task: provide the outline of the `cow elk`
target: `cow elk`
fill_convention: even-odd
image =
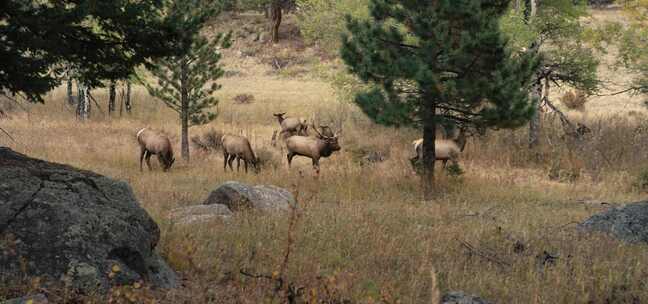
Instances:
[[[152,170],[150,162],[150,157],[153,155],[157,155],[159,162],[163,169],[163,171],[168,171],[174,163],[175,159],[173,155],[173,150],[169,138],[165,135],[157,131],[148,128],[144,128],[137,132],[137,140],[140,146],[140,171],[142,171],[142,162],[144,158],[149,169]]]
[[[222,145],[224,157],[224,170],[226,171],[227,165],[233,171],[232,163],[236,158],[237,162],[237,172],[240,168],[240,161],[243,160],[245,172],[248,173],[248,162],[252,165],[255,173],[260,173],[259,161],[251,147],[249,140],[243,136],[233,135],[223,135],[222,140]]]
[[[317,175],[319,175],[320,169],[319,160],[323,157],[329,157],[332,153],[341,149],[341,148],[338,142],[338,137],[341,132],[334,133],[333,136],[327,136],[320,133],[314,125],[312,129],[317,133],[317,137],[297,136],[292,136],[286,139],[286,145],[288,152],[287,157],[289,169],[291,166],[292,159],[297,155],[311,158],[313,167]]]
[[[281,127],[281,133],[284,139],[293,135],[308,136],[308,129],[307,122],[305,119],[289,117],[284,117],[286,113],[276,113],[272,115],[274,115],[277,119]]]
[[[449,160],[456,165],[459,156],[465,148],[466,140],[465,130],[461,128],[458,135],[455,139],[439,139],[435,140],[435,160],[439,160],[443,162],[443,168],[446,167]],[[423,138],[413,141],[412,143],[414,150],[415,156],[409,160],[414,164],[418,161],[423,159]]]

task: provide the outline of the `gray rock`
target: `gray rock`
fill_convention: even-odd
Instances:
[[[477,296],[465,294],[464,292],[458,291],[453,291],[455,292],[450,292],[444,295],[441,300],[441,304],[490,304],[492,303]]]
[[[203,204],[206,205],[221,204],[226,206],[234,212],[246,209],[251,209],[263,211],[280,211],[289,210],[290,206],[295,204],[295,200],[292,194],[288,191],[282,188],[268,185],[252,186],[234,181],[228,181],[219,186],[218,188],[211,192],[209,196]]]
[[[84,292],[105,292],[113,285],[133,283],[138,280],[143,280],[157,287],[167,288],[177,286],[178,282],[175,274],[154,250],[159,240],[160,234],[158,226],[136,200],[130,187],[126,182],[118,181],[90,172],[31,158],[6,148],[0,148],[0,238],[7,240],[0,245],[0,282],[8,281],[23,274],[23,269],[29,276],[39,276],[54,282],[62,281],[70,288],[78,289]],[[109,278],[109,274],[116,264],[120,270]]]
[[[29,302],[27,301],[32,301],[28,303],[35,304],[45,304],[49,303],[48,300],[44,294],[34,294],[36,295],[31,295],[19,298],[12,299],[5,301],[2,302],[2,304],[25,304]]]
[[[226,206],[221,204],[213,204],[211,205],[196,205],[177,208],[170,211],[168,217],[171,221],[177,224],[184,225],[188,224],[201,223],[214,220],[222,220],[231,217],[232,213],[230,209]]]
[[[594,215],[579,225],[580,228],[589,231],[596,231],[608,233],[621,240],[632,243],[637,243],[641,242],[648,243],[648,201],[633,203],[621,207],[611,208],[603,212]]]

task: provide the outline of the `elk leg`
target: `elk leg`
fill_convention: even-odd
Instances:
[[[223,151],[223,171],[226,172],[227,165],[227,161],[229,156],[227,152]]]
[[[139,157],[140,172],[142,172],[143,171],[142,164],[144,157],[146,153],[146,149],[143,147],[141,147],[140,158]]]
[[[158,161],[160,165],[163,169],[163,171],[167,172],[167,165],[166,167],[167,162],[164,156],[163,156],[162,153],[158,154],[157,155]]]
[[[315,170],[317,176],[319,176],[320,171],[319,160],[320,159],[317,159],[313,158],[312,162],[314,170]]]
[[[248,173],[248,161],[245,159],[243,160],[244,164],[245,173]]]
[[[232,154],[231,154],[227,162],[229,166],[231,171],[233,172],[234,171],[233,168],[232,164],[234,160],[235,156]]]
[[[290,169],[291,166],[291,163],[293,158],[295,155],[295,154],[291,152],[287,154],[288,165]]]
[[[152,153],[148,151],[147,151],[145,156],[145,160],[148,168],[149,168],[149,171],[152,171],[152,168],[150,163],[150,159],[152,155]]]
[[[237,166],[237,172],[239,172],[240,168],[240,160],[241,160],[240,156],[236,156]]]
[[[449,160],[445,159],[443,161],[443,168],[445,169],[447,165],[447,161]]]

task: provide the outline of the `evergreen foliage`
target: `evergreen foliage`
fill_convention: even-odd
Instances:
[[[533,102],[528,99],[527,89],[538,62],[532,54],[525,53],[513,55],[507,45],[507,40],[501,32],[499,21],[509,8],[509,0],[445,0],[423,1],[371,0],[370,5],[370,20],[359,20],[347,16],[347,27],[350,34],[344,35],[341,54],[350,71],[364,81],[376,85],[372,90],[357,95],[356,102],[369,117],[381,124],[396,126],[423,126],[424,138],[423,157],[425,194],[431,195],[433,181],[435,128],[437,124],[448,122],[476,128],[512,128],[522,125],[530,119],[534,112]]]
[[[484,127],[516,127],[526,122],[533,112],[531,105],[524,91],[537,62],[532,56],[522,55],[514,57],[506,47],[507,41],[500,32],[498,20],[506,11],[509,1],[488,1],[472,0],[450,1],[413,1],[371,0],[371,20],[361,21],[349,17],[347,26],[351,34],[343,38],[342,57],[351,71],[364,81],[377,84],[373,90],[358,94],[356,102],[368,115],[379,123],[393,126],[421,125],[428,105],[433,104],[439,110],[435,122],[446,119],[463,124]]]
[[[122,0],[100,1],[81,0],[41,1],[5,0],[0,2],[0,40],[3,44],[0,48],[0,91],[23,94],[33,101],[42,101],[41,95],[59,85],[67,68],[71,65],[79,75],[80,80],[90,87],[100,87],[102,79],[122,79],[127,77],[137,65],[144,63],[147,59],[170,55],[179,50],[176,38],[176,31],[161,12],[163,0]]]

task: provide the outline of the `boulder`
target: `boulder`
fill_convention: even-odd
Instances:
[[[154,250],[160,238],[160,232],[157,225],[135,198],[131,188],[126,182],[114,180],[89,171],[79,170],[69,166],[34,159],[5,148],[0,148],[0,241],[0,282],[7,282],[24,274],[41,277],[51,282],[63,282],[69,288],[77,289],[83,292],[104,292],[114,285],[129,284],[141,279],[155,287],[169,288],[178,285],[176,275]]]
[[[580,228],[587,231],[595,231],[604,232],[626,242],[633,243],[648,243],[648,201],[626,204],[621,207],[611,208],[600,213],[594,215],[579,225]]]
[[[182,207],[177,208],[170,211],[168,217],[173,223],[182,225],[200,223],[215,220],[223,220],[231,217],[232,213],[230,209],[226,206],[221,204],[214,204],[210,205],[198,205]]]
[[[466,294],[460,291],[453,291],[455,292],[450,292],[444,295],[441,300],[441,304],[491,304],[491,302],[485,300],[477,296],[473,295]]]
[[[2,304],[49,304],[48,300],[44,294],[33,294],[35,295],[31,295],[23,297],[11,299],[6,301],[2,302]]]
[[[224,183],[210,193],[203,205],[221,204],[226,206],[232,211],[238,211],[248,209],[263,211],[282,211],[289,210],[290,206],[295,204],[295,200],[292,194],[286,189],[268,185],[251,186],[246,184],[234,181],[229,181]]]

